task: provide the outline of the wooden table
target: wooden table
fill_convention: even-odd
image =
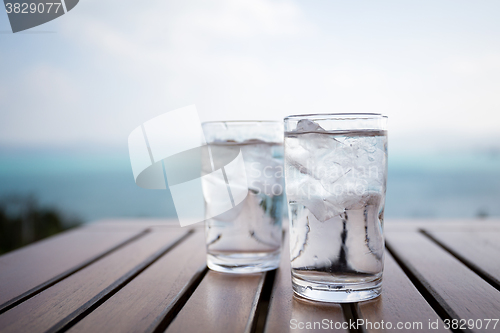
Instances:
[[[500,221],[393,221],[385,226],[387,248],[382,295],[376,299],[364,302],[339,305],[309,302],[295,298],[291,288],[288,246],[284,248],[280,269],[271,272],[242,276],[230,275],[209,271],[205,264],[204,231],[200,225],[180,229],[174,221],[146,220],[121,220],[96,223],[63,233],[0,257],[0,332],[231,332],[312,332],[317,331],[370,332],[375,331],[446,332],[445,323],[458,321],[456,332],[465,331],[478,332],[483,331],[500,332]]]

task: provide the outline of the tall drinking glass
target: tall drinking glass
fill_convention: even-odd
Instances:
[[[230,273],[249,273],[260,272],[274,269],[279,266],[282,238],[282,211],[284,202],[283,179],[283,126],[281,122],[261,121],[228,121],[224,122],[208,122],[203,124],[203,129],[212,157],[216,160],[230,160],[241,152],[248,185],[248,193],[245,199],[230,210],[217,216],[207,219],[205,223],[207,254],[207,264],[210,269]],[[214,205],[215,197],[205,194],[205,198],[208,216],[212,216],[209,207]]]
[[[387,172],[387,117],[379,114],[318,114],[314,115],[296,115],[285,118],[285,178],[290,220],[290,248],[293,291],[300,296],[313,300],[329,302],[356,302],[377,297],[381,292],[384,251],[383,222]]]

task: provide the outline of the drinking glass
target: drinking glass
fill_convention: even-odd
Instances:
[[[302,297],[323,302],[355,302],[375,298],[381,293],[384,251],[383,222],[387,172],[387,117],[379,114],[314,114],[310,115],[296,115],[285,118],[285,179],[290,221],[290,249],[293,292]]]
[[[235,160],[241,154],[247,181],[241,184],[241,177],[233,182],[240,181],[240,191],[244,185],[243,200],[238,203],[235,197],[232,198],[235,202],[233,209],[205,220],[207,255],[207,265],[212,270],[230,273],[255,273],[274,269],[279,266],[282,238],[282,212],[284,201],[283,178],[283,126],[281,122],[261,121],[225,121],[223,122],[207,122],[202,125],[212,160],[223,166],[227,161]],[[202,180],[207,217],[212,216],[211,207],[218,207],[217,198],[204,190],[211,185]],[[229,188],[234,189],[234,185],[226,170],[224,175]]]

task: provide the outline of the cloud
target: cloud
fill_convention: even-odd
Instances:
[[[119,61],[129,62],[146,61],[152,66],[169,69],[174,68],[193,57],[197,60],[203,60],[207,53],[217,54],[218,43],[237,41],[243,43],[262,38],[278,39],[287,36],[295,36],[313,28],[304,18],[298,6],[291,2],[282,1],[254,0],[235,1],[227,0],[203,1],[195,0],[175,4],[167,1],[152,1],[145,6],[131,8],[123,5],[123,1],[109,1],[105,3],[90,0],[87,9],[71,20],[65,21],[64,31],[70,36],[84,42],[98,53],[105,52],[112,56],[117,56]],[[92,4],[98,5],[104,14],[96,15],[92,9]],[[116,12],[110,13],[110,8],[116,8]]]
[[[126,113],[137,123],[158,114],[161,104],[166,112],[166,105],[171,105],[171,109],[193,103],[201,104],[202,119],[239,117],[234,113],[245,114],[252,112],[250,99],[261,105],[273,103],[265,91],[271,84],[276,83],[272,90],[279,86],[278,74],[268,60],[279,62],[286,53],[279,55],[270,52],[269,45],[282,43],[286,39],[306,38],[315,31],[315,26],[306,19],[300,8],[294,2],[261,0],[251,1],[240,1],[218,0],[209,2],[196,0],[179,3],[160,1],[154,1],[145,6],[131,8],[123,5],[123,2],[111,1],[106,3],[89,1],[86,5],[81,4],[79,14],[65,21],[61,29],[72,42],[80,46],[96,65],[106,64],[106,71],[114,71],[131,81],[141,82],[143,88],[154,94],[151,110],[131,111],[129,102]],[[101,13],[94,13],[94,5],[102,9]],[[256,115],[266,115],[264,109]],[[110,10],[116,6],[116,13]]]
[[[496,54],[478,55],[474,57],[454,57],[450,59],[449,68],[452,73],[466,76],[475,75],[481,75],[488,74],[496,76],[500,73],[500,53]]]
[[[60,68],[45,64],[40,64],[31,68],[27,68],[14,79],[8,82],[4,81],[0,83],[1,96],[0,107],[6,111],[1,113],[0,123],[9,124],[1,129],[0,140],[7,143],[43,143],[43,141],[53,142],[69,134],[73,131],[70,127],[63,127],[58,124],[71,122],[76,127],[82,124],[78,120],[82,118],[78,108],[82,97],[78,88],[67,72]]]
[[[480,16],[486,25],[470,26],[466,35],[453,30],[463,26],[466,16],[450,14],[445,6],[437,8],[431,2],[419,3],[416,15],[403,3],[398,7],[376,4],[377,16],[353,3],[336,1],[329,3],[263,0],[164,1],[154,0],[139,4],[121,0],[87,0],[53,23],[58,34],[38,36],[45,49],[53,49],[53,53],[38,51],[36,56],[27,57],[32,47],[28,39],[17,39],[19,47],[5,49],[6,56],[0,68],[16,67],[11,76],[0,77],[0,105],[8,113],[1,115],[0,140],[46,142],[74,140],[124,144],[129,133],[139,124],[160,114],[187,105],[196,104],[202,121],[228,119],[280,119],[291,114],[326,112],[378,112],[390,115],[391,140],[401,140],[405,137],[417,138],[424,131],[437,142],[445,135],[457,137],[462,140],[476,140],[500,130],[498,57],[494,42],[500,33],[500,25],[494,16]],[[38,127],[22,125],[28,116],[37,120]],[[424,19],[430,24],[426,29],[417,25]],[[488,12],[486,3],[477,14]],[[457,12],[474,10],[458,6]],[[62,100],[54,91],[62,92]],[[416,147],[419,143],[417,139],[412,139]],[[452,16],[441,17],[444,12]]]
[[[304,26],[304,22],[300,22],[301,12],[299,8],[293,3],[289,2],[273,2],[262,0],[251,0],[235,1],[225,0],[210,2],[208,7],[206,2],[199,2],[196,9],[182,15],[176,19],[176,23],[181,27],[186,27],[186,30],[196,34],[200,33],[210,36],[214,36],[226,38],[243,38],[265,36],[280,36],[301,33]]]

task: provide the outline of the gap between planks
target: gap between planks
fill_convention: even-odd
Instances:
[[[275,279],[276,275],[276,269],[274,270],[265,272],[262,276],[259,286],[258,291],[253,302],[252,307],[251,313],[244,332],[247,333],[260,333],[264,332],[264,330],[269,310],[270,300]]]
[[[72,275],[94,263],[103,258],[129,244],[135,241],[152,231],[148,228],[144,230],[104,252],[87,260],[80,264],[66,271],[31,289],[5,303],[0,305],[0,314],[5,312],[33,297],[54,285]]]
[[[199,285],[205,276],[208,271],[208,267],[204,264],[198,271],[190,280],[173,301],[171,307],[167,307],[159,317],[149,327],[144,333],[160,333],[165,332],[169,325],[174,320],[176,316],[181,310]]]
[[[484,280],[490,284],[491,286],[500,291],[500,285],[495,278],[475,264],[475,263],[467,259],[458,253],[435,237],[430,233],[424,229],[419,229],[419,231],[425,236],[442,248],[453,256],[478,275]]]
[[[190,229],[189,231],[173,243],[166,246],[155,253],[145,260],[145,261],[138,265],[96,296],[59,322],[46,331],[48,333],[56,333],[64,332],[68,330],[89,314],[96,309],[120,290],[141,273],[153,264],[164,255],[186,239],[196,231],[194,229]]]
[[[407,262],[406,264],[403,260],[386,240],[386,248],[391,255],[423,297],[444,322],[445,319],[451,320],[456,319],[460,320],[460,317],[455,312],[442,298],[419,272]],[[450,328],[451,331],[455,333],[466,332],[472,332],[467,329],[463,330]]]

